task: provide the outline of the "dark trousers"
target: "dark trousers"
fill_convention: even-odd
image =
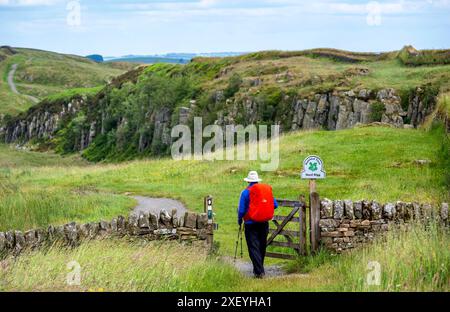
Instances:
[[[248,248],[249,255],[253,265],[253,274],[258,275],[264,274],[264,259],[266,251],[267,239],[269,228],[268,222],[261,223],[245,224],[245,235]]]

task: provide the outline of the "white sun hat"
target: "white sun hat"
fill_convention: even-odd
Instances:
[[[245,178],[244,177],[244,181],[249,182],[259,182],[263,180],[258,177],[258,173],[255,171],[251,171],[247,174],[249,175]]]

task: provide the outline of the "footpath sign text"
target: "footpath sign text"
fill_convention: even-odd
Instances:
[[[301,178],[304,179],[323,179],[327,176],[323,168],[323,163],[320,157],[313,155],[306,157],[303,163],[303,169],[301,173]]]

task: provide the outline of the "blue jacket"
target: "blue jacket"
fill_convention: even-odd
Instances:
[[[242,191],[240,198],[238,210],[238,224],[241,224],[243,218],[247,212],[249,208],[250,197],[250,193],[248,189],[246,187],[246,189]],[[275,198],[274,199],[274,209],[278,209],[278,204]],[[247,220],[246,222],[245,220],[245,224],[251,224],[255,223],[255,222],[251,220]],[[254,182],[249,184],[249,187],[257,183],[258,182]]]

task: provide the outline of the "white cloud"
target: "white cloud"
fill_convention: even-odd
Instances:
[[[55,4],[60,1],[58,0],[0,0],[0,5],[7,6],[7,5],[12,6],[46,6]]]
[[[441,8],[449,8],[450,6],[450,0],[428,0],[429,3],[436,7]]]
[[[172,1],[165,2],[161,1],[146,3],[135,3],[131,2],[117,4],[117,8],[121,8],[139,13],[145,12],[145,14],[167,18],[173,15],[179,16],[180,11],[185,17],[209,14],[213,16],[222,15],[226,16],[234,14],[242,14],[245,16],[269,16],[276,15],[280,17],[287,16],[292,16],[300,14],[320,14],[339,15],[343,14],[362,15],[366,15],[370,9],[369,3],[373,1],[355,3],[348,0],[320,0],[316,1],[304,0],[248,0],[244,1],[240,0],[205,0],[176,2]],[[417,13],[427,7],[438,6],[443,7],[449,4],[450,0],[396,0],[386,1],[378,0],[379,8],[382,14],[404,14]]]
[[[204,7],[210,7],[215,5],[220,1],[218,0],[202,0],[199,2],[199,6]]]
[[[409,11],[405,5],[404,1],[385,3],[375,1],[371,1],[367,3],[358,4],[342,3],[333,3],[328,6],[332,12],[336,13],[359,14],[365,14],[375,9],[380,11],[380,13],[391,14],[399,13],[403,13]]]

